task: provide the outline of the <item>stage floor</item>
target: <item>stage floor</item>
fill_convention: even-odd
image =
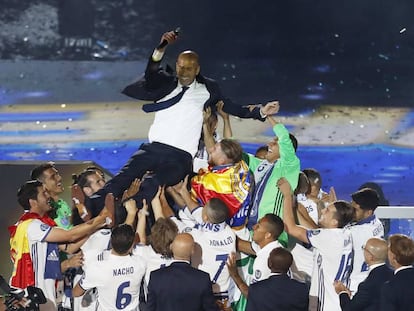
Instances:
[[[140,102],[131,101],[119,92],[123,86],[131,81],[146,66],[143,62],[0,61],[3,75],[0,92],[0,161],[50,161],[87,160],[95,162],[115,174],[145,139],[153,116],[142,111]],[[367,181],[377,182],[383,187],[385,195],[392,205],[414,205],[414,194],[410,188],[414,183],[414,109],[407,107],[386,107],[343,105],[330,104],[321,106],[301,107],[300,111],[292,112],[287,103],[281,102],[280,119],[299,140],[298,154],[303,168],[314,167],[322,173],[324,189],[334,186],[340,199],[350,200],[350,194]],[[247,151],[251,152],[271,139],[273,134],[268,124],[257,121],[231,118],[234,135],[241,142]]]

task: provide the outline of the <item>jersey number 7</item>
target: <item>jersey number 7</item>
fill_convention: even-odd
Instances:
[[[226,262],[228,258],[228,254],[219,254],[221,255],[216,255],[216,261],[221,261],[221,262],[217,271],[213,279],[212,280],[213,283],[216,283],[218,278],[222,271],[225,266]]]

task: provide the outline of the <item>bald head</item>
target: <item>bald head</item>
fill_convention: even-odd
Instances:
[[[188,50],[183,52],[178,56],[176,64],[176,74],[179,81],[182,86],[188,86],[193,82],[200,71],[199,60],[197,53]]]
[[[194,250],[194,240],[192,236],[190,234],[186,233],[181,233],[176,236],[171,245],[171,249],[173,254],[174,259],[181,260],[186,260],[190,261],[192,255]]]
[[[365,256],[366,262],[370,265],[377,263],[381,263],[385,262],[387,258],[388,246],[386,241],[382,239],[378,238],[371,238],[366,242],[365,247]]]
[[[188,50],[181,52],[178,57],[178,59],[183,59],[195,62],[198,66],[199,62],[199,57],[197,53],[193,51],[189,50]]]

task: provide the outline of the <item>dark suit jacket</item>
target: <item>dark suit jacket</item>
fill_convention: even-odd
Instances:
[[[145,310],[170,311],[197,311],[202,310],[215,311],[219,310],[212,292],[212,285],[210,279],[209,274],[203,271],[191,267],[190,264],[183,262],[173,262],[170,266],[153,271],[150,275],[150,279],[148,287],[148,298]]]
[[[166,71],[160,67],[161,61],[155,63],[150,56],[144,76],[137,81],[127,86],[123,89],[122,93],[130,97],[141,100],[156,101],[162,98],[173,91],[176,88],[178,81],[175,74],[171,71]],[[234,104],[228,99],[223,98],[219,87],[216,81],[203,76],[199,74],[196,78],[197,82],[204,84],[210,94],[209,99],[204,104],[204,108],[211,107],[214,112],[216,109],[215,105],[219,100],[223,100],[225,104],[223,110],[228,113],[243,118],[250,118],[264,120],[260,115],[259,108],[256,108],[251,111],[247,108]]]
[[[383,285],[381,292],[381,310],[386,311],[414,311],[414,268],[409,268],[400,271],[395,274],[390,280]]]
[[[289,278],[286,274],[283,275],[273,275],[268,279],[253,284],[249,287],[246,311],[283,311],[287,310],[294,311],[308,311],[308,300],[309,290],[306,284],[297,281]]]
[[[382,285],[392,277],[393,271],[384,264],[384,265],[377,267],[371,271],[365,280],[359,284],[357,291],[351,300],[347,293],[341,293],[339,298],[340,298],[341,309],[344,311],[354,311],[358,310],[371,311],[376,311],[380,309],[380,297]]]

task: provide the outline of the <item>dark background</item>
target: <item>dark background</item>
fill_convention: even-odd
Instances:
[[[179,42],[169,48],[166,58],[173,65],[178,52],[187,49],[192,49],[200,53],[203,73],[220,81],[226,95],[238,102],[244,103],[278,99],[293,111],[325,104],[384,106],[412,106],[411,82],[413,77],[414,25],[414,2],[409,0],[399,1],[370,0],[360,1],[316,1],[302,0],[280,1],[197,1],[181,0],[175,1],[92,0],[29,1],[1,0],[0,18],[2,27],[0,42],[0,57],[7,59],[69,59],[118,61],[145,59],[157,44],[162,33],[180,26],[182,30]],[[89,50],[65,48],[62,43],[65,37],[92,37],[93,45]]]

